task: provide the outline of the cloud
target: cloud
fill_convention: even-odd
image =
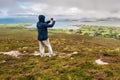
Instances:
[[[7,16],[27,16],[43,14],[48,15],[58,15],[69,16],[73,15],[71,16],[75,18],[88,17],[99,17],[97,18],[103,17],[101,18],[108,17],[120,17],[119,14],[120,16],[120,0],[63,0],[65,1],[61,0],[0,0],[0,15]]]

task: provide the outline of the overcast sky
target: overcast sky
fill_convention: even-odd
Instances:
[[[96,17],[100,18],[111,17],[116,17],[120,18],[120,0],[0,0],[0,18],[5,17],[17,17],[21,16],[25,17],[33,15],[43,14],[53,16],[57,15],[70,16],[72,15],[73,18],[81,18],[85,17],[89,18]]]

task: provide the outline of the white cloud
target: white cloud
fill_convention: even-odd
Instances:
[[[50,7],[52,8],[48,9],[45,10],[46,14],[53,15],[76,15],[81,13],[83,11],[81,10],[76,7]]]
[[[120,11],[115,12],[117,13],[111,13],[112,15],[112,17],[120,18]]]
[[[33,5],[33,7],[29,7],[36,12],[42,12],[43,10],[48,8],[48,5],[44,4],[41,4],[37,5]]]
[[[1,10],[0,13],[0,18],[8,17],[9,15],[8,16],[8,11],[4,9],[5,10]]]
[[[65,1],[61,0],[0,0],[0,10],[1,8],[0,14],[2,17],[9,16],[13,16],[22,15],[20,16],[35,15],[41,14],[50,15],[57,15],[70,16],[74,18],[89,17],[87,18],[94,17],[102,18],[107,17],[120,17],[120,0],[63,0]]]

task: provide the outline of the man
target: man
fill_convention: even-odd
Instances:
[[[53,54],[52,48],[49,41],[48,34],[48,28],[50,28],[54,26],[55,22],[53,19],[54,18],[50,18],[52,19],[46,22],[45,21],[45,16],[43,15],[39,15],[38,19],[40,20],[37,22],[37,24],[38,36],[39,44],[39,48],[41,57],[45,56],[44,55],[44,47],[47,46],[49,52],[49,56],[50,58]],[[51,21],[51,25],[50,23]]]

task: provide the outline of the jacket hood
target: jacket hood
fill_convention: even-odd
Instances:
[[[45,16],[43,15],[39,15],[38,20],[39,18],[39,22],[45,22]]]

